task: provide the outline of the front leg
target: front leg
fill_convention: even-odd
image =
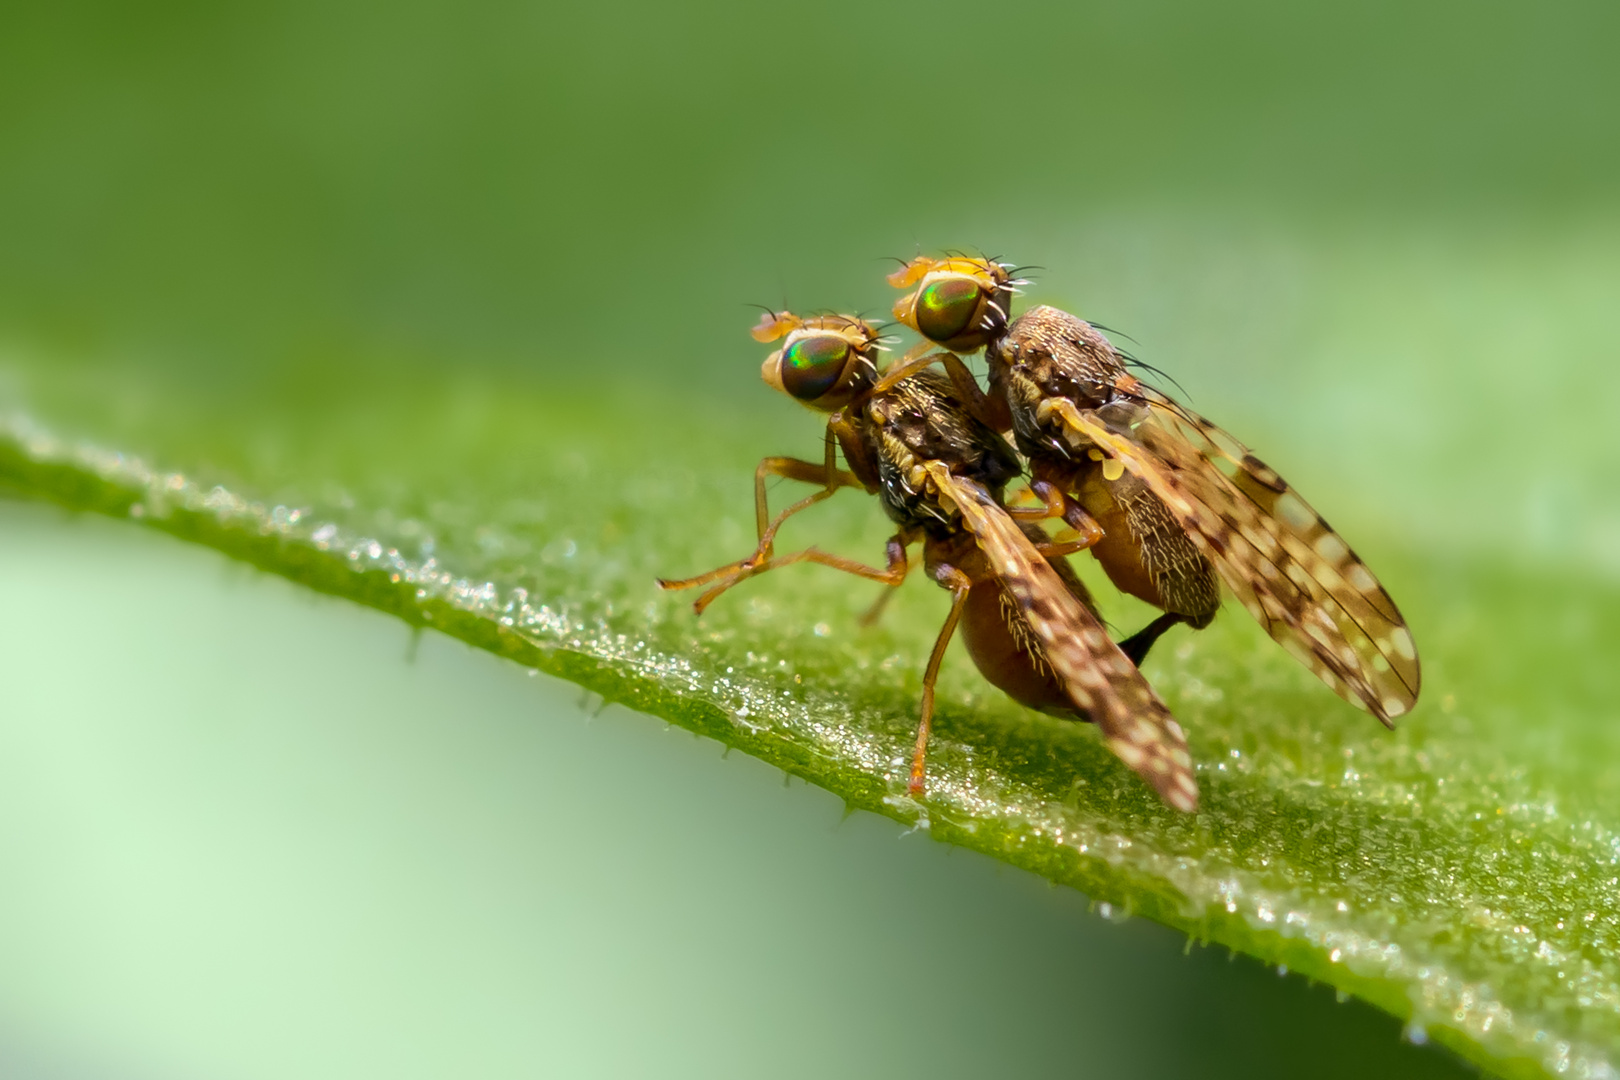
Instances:
[[[701,586],[720,579],[745,577],[761,570],[772,558],[775,536],[787,518],[829,497],[842,487],[863,487],[861,481],[853,474],[837,467],[837,442],[834,429],[830,424],[826,432],[824,461],[820,464],[789,457],[769,457],[762,460],[756,469],[755,484],[756,519],[759,538],[755,551],[745,558],[688,579],[655,579],[662,590],[676,590]],[[772,520],[769,516],[766,480],[774,476],[821,484],[823,488],[791,505]]]
[[[905,545],[892,539],[886,549],[887,565],[881,570],[812,547],[792,554],[771,559],[761,564],[740,570],[702,594],[694,604],[694,609],[699,615],[720,595],[747,578],[781,567],[804,561],[816,563],[890,586],[898,586],[904,579],[909,569]],[[683,583],[672,587],[685,587]]]
[[[935,363],[941,363],[951,380],[963,405],[974,418],[997,432],[1010,430],[1012,426],[1010,409],[1006,402],[986,395],[964,362],[956,353],[943,350],[930,354],[928,350],[934,347],[933,343],[925,340],[910,350],[886,371],[870,392],[874,395],[888,391],[905,378]]]
[[[756,469],[755,482],[756,522],[761,546],[767,544],[767,535],[772,536],[786,518],[828,497],[842,487],[862,487],[861,481],[856,476],[837,467],[837,441],[833,427],[830,423],[824,434],[824,461],[820,464],[789,457],[769,457],[762,460]],[[769,516],[766,480],[773,476],[822,484],[823,490],[793,504],[773,522]]]
[[[1010,407],[1003,397],[986,395],[962,359],[956,353],[944,353],[941,362],[967,409],[974,418],[997,432],[1006,432],[1013,428]]]

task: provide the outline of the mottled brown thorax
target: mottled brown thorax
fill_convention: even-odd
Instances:
[[[919,528],[934,532],[951,527],[954,509],[943,505],[928,483],[921,462],[928,460],[943,462],[953,474],[974,480],[999,500],[1007,483],[1020,474],[1019,459],[1004,438],[968,414],[947,376],[935,370],[925,370],[900,381],[890,391],[874,396],[865,404],[856,420],[865,449],[877,466],[878,492],[888,515],[904,529]]]
[[[1037,306],[1010,323],[1005,334],[986,348],[991,393],[1003,395],[1011,410],[1015,437],[1020,450],[1031,457],[1048,452],[1070,457],[1072,447],[1036,418],[1041,401],[1065,396],[1083,408],[1100,408],[1118,397],[1116,385],[1122,377],[1129,378],[1121,358],[1104,336],[1088,323],[1053,307]]]

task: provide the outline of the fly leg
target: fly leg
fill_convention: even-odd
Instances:
[[[960,356],[947,350],[929,354],[935,344],[925,339],[912,348],[887,370],[873,389],[872,393],[883,393],[914,373],[935,363],[941,363],[960,397],[961,403],[972,417],[996,431],[1006,431],[1012,427],[1011,413],[1005,402],[985,394]]]
[[[879,621],[895,591],[905,578],[902,569],[901,580],[894,581],[891,587],[884,589],[870,607],[859,617],[858,624],[863,627],[873,626]],[[902,535],[897,535],[888,541],[887,554],[889,566],[893,567],[898,563],[902,568],[906,566],[905,546],[907,541]]]
[[[1139,632],[1118,643],[1121,651],[1139,667],[1160,636],[1182,622],[1197,630],[1209,624],[1219,608],[1219,593],[1215,570],[1167,508],[1141,480],[1126,471],[1110,481],[1102,465],[1066,466],[1044,461],[1037,464],[1032,488],[1043,482],[1058,489],[1090,510],[1102,528],[1102,538],[1091,552],[1116,587],[1164,611]]]
[[[830,496],[842,487],[863,487],[861,483],[853,474],[837,468],[837,441],[830,425],[824,438],[824,462],[819,465],[799,459],[786,457],[764,458],[756,469],[755,486],[756,522],[762,549],[768,545],[768,536],[773,537],[776,530],[786,518]],[[823,489],[795,503],[771,521],[769,514],[765,482],[772,475],[824,485]]]
[[[1117,643],[1120,650],[1139,668],[1153,645],[1164,633],[1179,623],[1192,621],[1186,616],[1178,613],[1168,612],[1157,617],[1143,629],[1130,637]]]
[[[812,562],[891,586],[897,586],[905,577],[909,569],[905,546],[892,539],[886,550],[887,566],[881,570],[812,547],[788,555],[772,558],[763,563],[740,570],[703,593],[692,606],[699,615],[720,595],[747,578],[781,567],[801,562]]]
[[[940,360],[970,415],[995,431],[1006,432],[1013,427],[1010,408],[1003,397],[986,395],[960,356],[954,353],[946,352]]]
[[[1031,480],[1029,491],[1043,502],[1039,507],[1008,508],[1009,515],[1019,521],[1039,521],[1054,518],[1059,518],[1077,532],[1083,542],[1073,550],[1082,550],[1098,543],[1105,535],[1102,526],[1082,505],[1057,485],[1044,479]]]
[[[678,580],[656,579],[660,589],[675,590],[701,586],[720,579],[741,578],[761,571],[772,558],[775,535],[788,518],[829,497],[842,487],[862,487],[861,482],[852,474],[836,467],[836,441],[830,427],[826,437],[824,462],[820,464],[789,457],[766,457],[756,469],[755,484],[756,521],[759,537],[758,545],[750,556],[691,578]],[[772,476],[822,484],[823,488],[791,505],[771,519],[769,515],[766,482]]]
[[[930,355],[928,351],[935,347],[931,341],[923,340],[909,350],[898,360],[888,367],[872,389],[871,394],[881,394],[891,389],[902,380],[940,360],[944,354]]]
[[[932,569],[932,574],[939,583],[952,591],[952,606],[940,631],[925,670],[919,722],[908,787],[909,794],[914,797],[922,795],[925,789],[924,780],[927,748],[935,702],[935,687],[945,651],[958,625],[972,585],[971,578],[950,564],[938,563]]]

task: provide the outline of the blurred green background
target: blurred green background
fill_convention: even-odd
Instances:
[[[1196,405],[1253,444],[1358,537],[1528,566],[1610,589],[1620,574],[1620,365],[1611,321],[1620,286],[1620,9],[1610,5],[971,4],[967,5],[342,4],[5,4],[0,18],[0,390],[33,402],[72,401],[91,432],[140,431],[172,396],[228,405],[227,423],[273,402],[282,418],[369,386],[513,385],[681,433],[724,429],[757,454],[813,447],[815,425],[760,387],[749,303],[886,312],[888,258],[960,246],[1039,266],[1031,294],[1131,334],[1139,355],[1176,375]],[[1273,985],[1210,978],[1207,1005],[1229,993],[1249,1019],[1275,1010]],[[1016,888],[987,885],[984,921],[1028,917]],[[458,677],[457,710],[499,710],[477,676]],[[22,1005],[33,986],[6,988],[24,1029],[47,1023]],[[222,1076],[230,1053],[200,1053],[184,1067]],[[802,986],[805,1001],[841,993],[836,972]],[[842,866],[855,875],[893,858],[888,844]],[[1588,704],[1607,683],[1560,687],[1561,700]],[[72,680],[31,660],[8,677]],[[116,995],[85,1006],[84,1023],[120,1009]],[[1396,1032],[1365,1018],[1373,1054]],[[152,635],[183,631],[146,605]],[[1523,605],[1575,642],[1580,629]],[[59,538],[8,558],[39,559]],[[1218,1044],[1188,1036],[1192,1056]],[[1399,1067],[1442,1067],[1431,1054]]]
[[[1302,489],[1346,493],[1331,509],[1435,541],[1514,547],[1620,567],[1620,441],[1596,438],[1620,394],[1609,308],[1620,289],[1620,80],[1610,59],[1620,22],[1613,5],[1084,3],[994,9],[983,5],[467,4],[8,4],[0,63],[0,345],[95,372],[118,367],[200,391],[322,396],[337,376],[528,377],[545,389],[657,402],[705,427],[747,422],[736,406],[790,416],[758,383],[749,304],[888,311],[887,258],[960,246],[1040,266],[1033,294],[1132,335],[1142,356],[1175,375],[1200,407],[1263,451],[1276,447]]]

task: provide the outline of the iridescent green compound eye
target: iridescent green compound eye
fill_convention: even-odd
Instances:
[[[978,311],[981,292],[979,285],[968,277],[949,277],[931,284],[921,291],[916,303],[915,314],[918,331],[932,341],[941,343],[951,340],[967,330],[974,315]]]
[[[798,400],[809,402],[821,398],[837,384],[845,368],[851,347],[842,337],[830,334],[801,337],[783,351],[781,363],[781,381],[784,389]]]

